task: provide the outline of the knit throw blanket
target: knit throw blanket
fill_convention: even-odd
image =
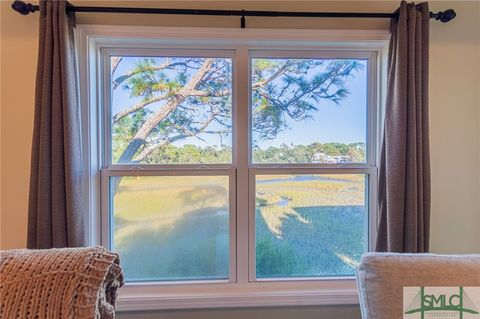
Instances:
[[[124,278],[119,263],[118,255],[100,247],[89,247],[87,248],[74,248],[39,250],[29,250],[25,249],[4,251],[0,252],[0,318],[114,318],[117,289],[124,284]]]

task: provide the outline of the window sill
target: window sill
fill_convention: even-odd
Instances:
[[[272,286],[266,288],[262,287],[263,283],[251,283],[239,288],[225,288],[220,285],[208,292],[189,292],[167,293],[159,291],[154,292],[155,288],[151,287],[144,289],[140,287],[127,287],[120,289],[117,307],[118,311],[162,310],[173,309],[229,308],[244,307],[287,306],[326,305],[347,305],[358,304],[358,294],[354,279],[322,282],[317,288],[303,289],[286,289],[288,285],[276,289]]]

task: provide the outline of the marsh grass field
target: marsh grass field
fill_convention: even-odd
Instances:
[[[128,281],[165,280],[225,279],[229,277],[229,182],[227,176],[150,176],[146,177],[123,177],[112,202],[114,232],[113,247],[122,257],[122,265]],[[352,275],[354,268],[365,248],[365,175],[261,175],[256,177],[256,223],[255,228],[257,277],[326,276],[337,276]]]

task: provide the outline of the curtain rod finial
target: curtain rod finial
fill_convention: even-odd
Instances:
[[[451,9],[446,9],[448,10],[438,12],[436,13],[430,13],[430,17],[436,19],[434,20],[439,20],[444,23],[446,23],[452,20],[456,17],[456,13],[455,10]]]
[[[22,1],[18,0],[17,0],[12,3],[12,9],[23,15],[27,15],[36,11],[38,9],[34,5],[30,3],[26,3]]]

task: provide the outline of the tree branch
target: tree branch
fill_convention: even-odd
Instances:
[[[163,147],[172,143],[179,140],[186,139],[184,138],[195,136],[201,133],[210,133],[204,131],[208,126],[214,119],[217,114],[212,114],[203,124],[202,126],[194,131],[186,129],[187,128],[180,127],[185,133],[177,135],[173,137],[164,139],[160,142],[153,143],[147,147],[146,147],[134,158],[134,162],[138,163],[144,160],[149,155],[158,148]],[[219,132],[214,132],[217,133]]]
[[[199,90],[193,90],[190,95],[191,96],[210,97],[220,97],[227,96],[229,93],[230,95],[230,90],[224,90],[217,92],[211,92]]]
[[[323,85],[329,80],[330,82],[322,91],[322,93],[325,93],[330,87],[333,83],[333,82],[339,75],[339,73],[341,69],[341,67],[331,70],[329,75],[324,79],[318,83],[303,91],[301,95],[294,94],[294,97],[288,101],[289,102],[284,103],[286,107],[288,107],[293,104],[296,103],[302,98],[306,95],[313,93],[314,93],[315,90],[319,88]]]
[[[146,147],[136,156],[132,162],[134,163],[138,163],[143,161],[149,155],[158,148],[166,146],[178,140],[184,139],[185,138],[184,134],[180,134],[170,138],[168,138],[160,142],[153,143]]]
[[[253,84],[252,87],[253,88],[263,87],[267,84],[274,80],[283,74],[284,74],[288,66],[289,66],[292,64],[288,61],[287,61],[275,72],[267,79],[262,81],[259,81]]]
[[[111,74],[113,75],[115,72],[118,66],[122,59],[122,57],[111,57]]]
[[[114,90],[122,83],[131,77],[146,70],[155,71],[160,71],[165,69],[174,67],[180,65],[185,65],[186,62],[175,62],[173,63],[167,62],[160,65],[155,65],[147,68],[143,70],[134,69],[116,78],[112,83],[112,89]]]
[[[167,98],[168,95],[163,95],[161,96],[153,97],[148,100],[134,105],[129,108],[119,112],[118,113],[114,115],[112,119],[114,123],[118,122],[119,120],[128,115],[135,112],[140,109],[153,103],[158,102]]]
[[[122,155],[120,156],[119,163],[129,163],[132,159],[140,147],[144,144],[147,137],[156,126],[163,120],[191,94],[201,80],[212,67],[213,59],[209,58],[204,60],[204,62],[197,72],[181,90],[170,98],[165,105],[152,116],[147,119],[141,126],[126,148]]]
[[[112,117],[114,124],[124,117],[130,114],[135,112],[140,109],[151,104],[168,98],[172,93],[167,94],[151,98],[148,100],[134,105],[129,108],[119,112]],[[210,97],[221,97],[230,94],[230,90],[225,90],[215,93],[205,91],[197,90],[191,90],[189,96]]]

